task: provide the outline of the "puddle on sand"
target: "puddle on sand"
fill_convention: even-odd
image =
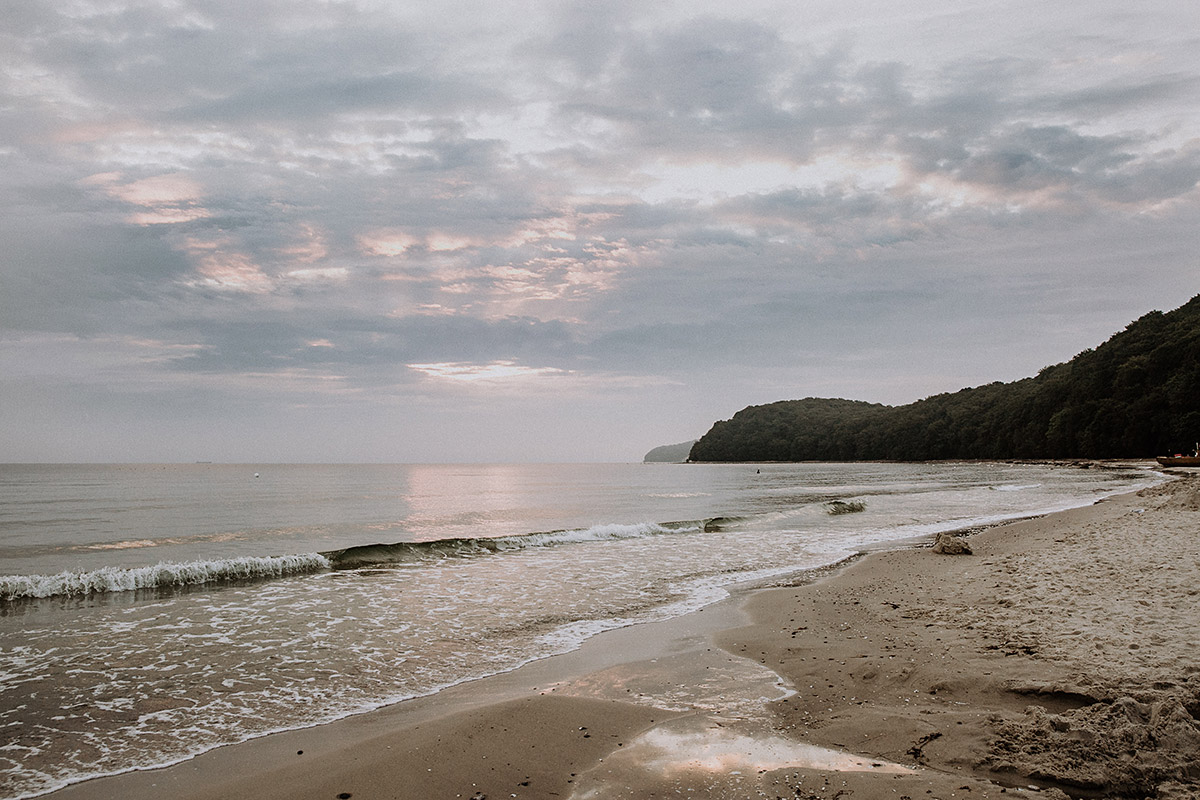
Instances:
[[[616,800],[652,786],[680,790],[745,788],[758,781],[763,773],[789,768],[834,772],[863,772],[898,775],[915,773],[913,769],[895,763],[792,741],[766,731],[749,729],[742,723],[727,724],[706,716],[691,716],[667,721],[626,744],[596,767],[579,777],[571,800]]]
[[[704,730],[673,730],[670,722],[646,733],[633,742],[620,755],[642,764],[647,769],[664,774],[692,770],[723,772],[738,770],[768,771],[787,767],[846,772],[875,772],[893,774],[912,773],[912,769],[901,765],[831,749],[795,742],[773,735],[752,735],[714,725]]]
[[[685,715],[666,720],[620,747],[592,770],[579,776],[571,800],[616,800],[653,787],[674,791],[746,788],[758,781],[762,773],[788,768],[838,772],[866,772],[897,775],[914,773],[913,769],[894,763],[790,740],[773,731],[766,703],[792,695],[776,673],[754,662],[716,649],[700,649],[639,663],[618,665],[554,687],[555,693],[640,702]]]

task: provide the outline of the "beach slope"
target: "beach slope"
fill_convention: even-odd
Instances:
[[[927,546],[872,553],[827,577],[753,591],[727,605],[669,623],[597,637],[576,654],[427,698],[321,728],[282,734],[209,753],[173,768],[94,781],[55,793],[62,798],[130,797],[497,798],[880,798],[1038,796],[1196,798],[1200,786],[1200,480],[1185,477],[1160,486],[1047,517],[990,528],[968,537],[970,554],[944,555]]]
[[[990,529],[969,538],[971,555],[938,555],[928,548],[874,554],[827,581],[790,590],[763,591],[748,601],[756,624],[720,635],[729,650],[761,661],[787,678],[797,694],[772,706],[778,725],[792,737],[969,779],[958,784],[959,793],[1023,787],[1078,796],[1196,797],[1200,784],[1200,481],[1183,479],[1089,507]],[[853,787],[857,796],[893,796],[884,779],[873,784],[826,775],[799,775],[809,787],[828,778],[831,791]],[[775,780],[774,786],[802,796],[801,787]]]

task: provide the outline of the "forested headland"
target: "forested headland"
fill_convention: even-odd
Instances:
[[[1200,295],[1168,314],[1155,310],[1136,320],[1097,348],[1086,350],[1068,362],[1046,367],[1037,376],[1010,383],[996,383],[933,396],[907,405],[892,406],[840,399],[811,398],[747,407],[728,420],[718,422],[692,447],[689,460],[701,462],[749,461],[1139,458],[1191,450],[1200,436]]]

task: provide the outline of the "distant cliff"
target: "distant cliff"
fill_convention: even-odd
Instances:
[[[690,440],[680,443],[655,447],[644,456],[643,463],[677,463],[686,461],[693,446],[697,440]]]
[[[811,398],[747,407],[728,420],[716,423],[691,449],[691,461],[923,460],[956,459],[1144,457],[1190,450],[1200,438],[1200,295],[1168,314],[1153,310],[1098,347],[1084,351],[1068,362],[1044,368],[1035,377],[936,395],[905,406],[889,406],[846,400]]]

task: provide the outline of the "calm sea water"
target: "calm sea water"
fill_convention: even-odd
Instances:
[[[177,761],[221,744],[327,721],[501,671],[571,648],[602,630],[686,613],[725,596],[732,583],[769,580],[839,561],[868,545],[1083,505],[1157,481],[1149,468],[1091,469],[1029,465],[954,464],[645,465],[0,465],[0,796],[25,798],[89,777]],[[833,500],[863,503],[861,512],[831,514]]]

